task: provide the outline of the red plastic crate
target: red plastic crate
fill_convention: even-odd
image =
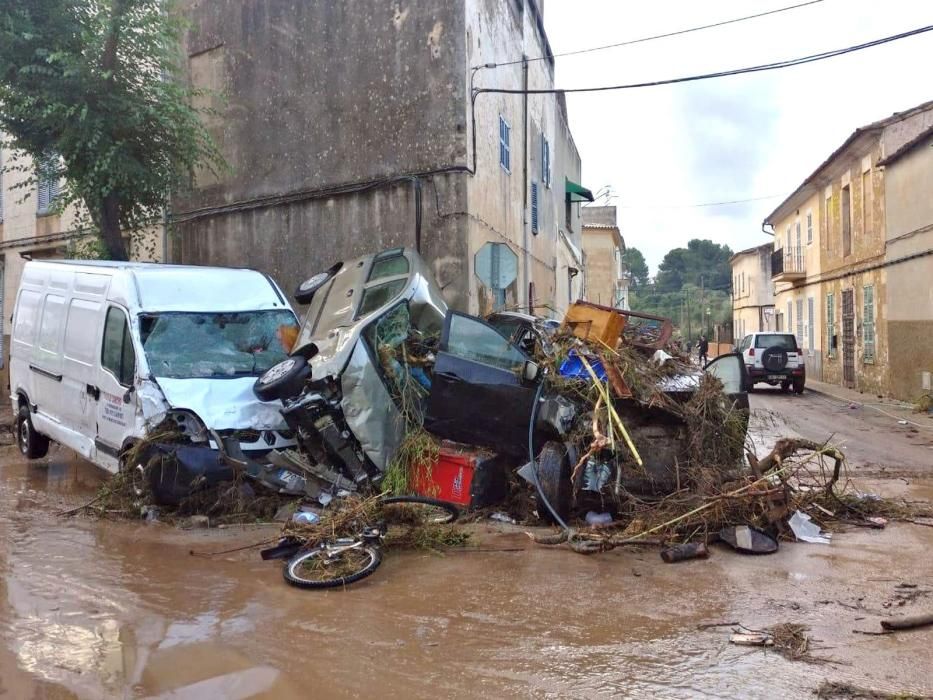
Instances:
[[[505,463],[496,455],[486,451],[445,442],[439,449],[439,456],[434,464],[415,470],[414,489],[418,494],[435,498],[467,508],[489,505],[503,497],[506,482]]]

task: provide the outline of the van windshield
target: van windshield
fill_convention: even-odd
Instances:
[[[286,357],[289,339],[293,338],[297,324],[294,314],[285,310],[222,313],[202,313],[172,312],[153,314],[140,314],[139,319],[142,345],[152,373],[155,377],[174,378],[224,378],[246,376],[257,376]]]

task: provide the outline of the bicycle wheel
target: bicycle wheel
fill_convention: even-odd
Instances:
[[[456,521],[460,514],[459,508],[451,503],[432,498],[419,496],[399,496],[385,498],[382,502],[384,515],[388,521],[397,524],[447,524]]]
[[[301,553],[289,560],[283,570],[283,575],[287,583],[300,588],[326,588],[346,586],[371,575],[381,563],[383,557],[379,548],[365,543],[361,540],[353,540],[348,543],[330,543]]]

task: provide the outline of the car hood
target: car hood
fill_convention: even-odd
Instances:
[[[258,400],[253,393],[254,377],[242,377],[213,379],[207,378],[177,379],[156,377],[159,387],[172,408],[190,410],[198,416],[210,430],[248,429],[263,430],[285,429],[285,423],[280,411],[280,402],[265,403]]]

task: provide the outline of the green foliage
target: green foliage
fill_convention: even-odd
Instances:
[[[688,284],[698,287],[702,285],[709,289],[728,289],[731,283],[731,269],[729,263],[732,252],[728,246],[717,244],[709,240],[691,239],[686,248],[675,248],[667,253],[659,266],[659,271],[655,281],[659,289],[665,291],[678,291]]]
[[[0,126],[10,137],[11,148],[30,155],[43,171],[38,175],[66,178],[58,206],[78,205],[85,222],[101,232],[110,256],[126,257],[120,231],[136,231],[158,217],[172,190],[185,187],[198,165],[216,172],[225,165],[191,101],[198,95],[181,81],[179,42],[181,28],[171,0],[3,0],[0,9]],[[32,188],[35,176],[21,183],[23,188]]]
[[[639,249],[632,247],[627,247],[622,259],[627,266],[632,276],[632,288],[640,288],[646,286],[649,282],[649,270],[644,257]]]

